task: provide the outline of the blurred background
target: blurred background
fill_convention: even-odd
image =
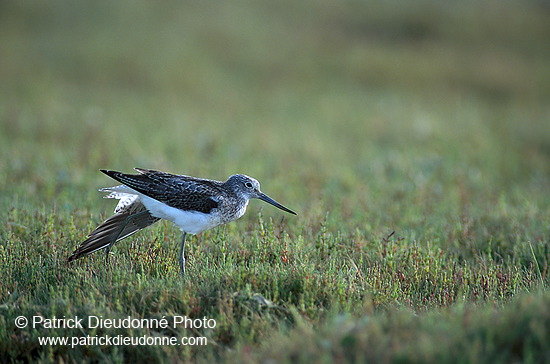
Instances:
[[[387,226],[426,227],[425,215],[443,219],[464,214],[485,215],[504,197],[516,205],[531,205],[547,213],[550,170],[550,7],[546,1],[277,1],[104,1],[80,2],[58,1],[2,1],[0,5],[0,176],[3,210],[10,206],[34,208],[59,204],[59,208],[84,209],[98,202],[97,188],[110,183],[97,169],[106,168],[130,172],[134,166],[223,180],[237,171],[257,177],[267,193],[316,222],[333,210],[340,224],[388,232]]]
[[[309,362],[376,361],[452,362],[467,357],[472,362],[543,362],[548,356],[548,285],[550,255],[550,2],[541,0],[450,0],[154,1],[1,0],[0,11],[0,360],[85,361],[215,362],[231,356],[230,362]],[[98,188],[115,185],[99,168],[131,172],[134,166],[221,180],[237,172],[258,178],[265,193],[299,213],[295,217],[255,200],[241,220],[193,237],[186,248],[189,279],[180,280],[174,246],[182,236],[169,222],[161,223],[116,245],[116,258],[106,265],[101,253],[67,266],[66,257],[111,212],[116,203],[101,198]],[[162,317],[174,314],[214,318],[220,326],[205,334],[216,343],[209,346],[87,346],[82,351],[64,346],[37,346],[38,330],[14,330],[16,316],[84,317],[86,312],[108,317]],[[98,331],[90,335],[138,335],[139,331]],[[147,331],[146,335],[191,335],[191,331]],[[75,331],[60,329],[46,335],[75,337]]]

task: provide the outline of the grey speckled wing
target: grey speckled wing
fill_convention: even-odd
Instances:
[[[151,170],[140,169],[136,168],[141,173],[136,175],[107,170],[101,170],[103,173],[142,194],[155,199],[175,208],[186,211],[196,211],[204,213],[210,213],[212,209],[219,207],[215,197],[225,193],[222,187],[222,183],[217,181],[196,178],[187,176],[177,175]]]

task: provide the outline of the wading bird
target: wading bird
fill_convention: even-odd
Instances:
[[[104,192],[111,192],[104,197],[119,199],[113,215],[91,232],[67,260],[72,261],[102,249],[108,253],[116,241],[123,239],[161,219],[169,220],[179,227],[183,233],[178,258],[182,275],[185,275],[185,261],[184,252],[186,235],[199,233],[235,220],[241,217],[245,212],[250,199],[257,198],[275,206],[284,211],[296,215],[294,211],[288,209],[260,191],[260,183],[253,178],[242,174],[232,175],[224,182],[181,175],[176,175],[158,171],[136,168],[139,174],[128,174],[107,170],[100,170],[123,185],[100,189]]]

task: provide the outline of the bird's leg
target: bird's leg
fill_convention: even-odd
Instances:
[[[133,220],[145,214],[150,213],[146,210],[145,210],[138,213],[128,216],[124,221],[124,222],[119,230],[117,234],[107,246],[105,249],[105,256],[107,260],[110,251],[112,247],[119,238],[119,237],[122,233],[125,227]]]
[[[182,276],[185,276],[185,259],[184,252],[185,244],[186,234],[187,233],[183,232],[182,240],[181,242],[179,254],[179,259],[180,269]]]

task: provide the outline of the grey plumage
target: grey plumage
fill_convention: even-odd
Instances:
[[[138,168],[135,169],[141,173],[137,175],[126,174],[114,171],[104,170],[100,170],[105,174],[129,187],[154,199],[162,202],[172,207],[186,211],[197,211],[205,213],[209,213],[212,209],[219,206],[214,197],[224,194],[223,183],[218,181],[203,179],[188,176],[176,175],[158,171]]]

